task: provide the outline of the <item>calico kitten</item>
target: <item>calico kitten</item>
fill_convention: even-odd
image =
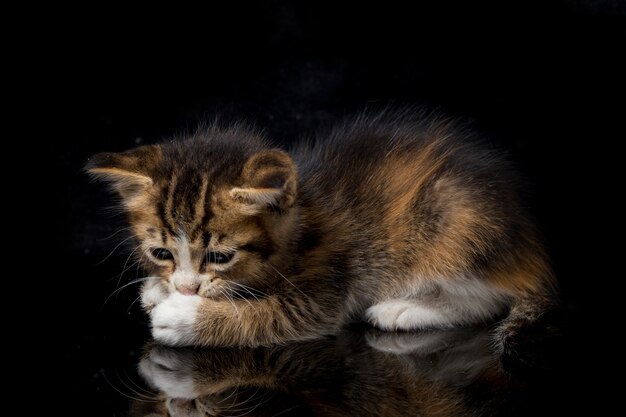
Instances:
[[[406,330],[460,326],[508,315],[501,325],[500,341],[525,323],[534,321],[551,303],[555,281],[536,231],[522,207],[510,166],[497,154],[478,144],[471,133],[442,118],[413,113],[388,111],[347,120],[324,137],[297,145],[288,152],[271,147],[261,135],[237,125],[228,128],[208,127],[187,138],[140,147],[126,152],[97,154],[86,166],[92,176],[108,181],[119,195],[137,241],[139,260],[150,275],[142,289],[142,304],[151,315],[153,335],[157,341],[171,345],[256,346],[308,339],[335,333],[347,322],[364,319],[383,330]]]

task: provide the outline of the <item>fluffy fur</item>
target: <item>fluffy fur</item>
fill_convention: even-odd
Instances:
[[[228,128],[208,127],[189,137],[141,147],[123,153],[95,155],[87,166],[93,176],[109,181],[120,197],[138,244],[138,256],[151,277],[143,289],[143,306],[151,313],[154,338],[170,345],[255,346],[315,338],[336,332],[350,321],[365,319],[384,330],[405,330],[456,326],[492,320],[507,314],[499,335],[500,342],[526,323],[534,321],[553,301],[554,279],[534,226],[523,209],[511,168],[498,154],[479,144],[472,133],[446,119],[405,111],[361,116],[341,123],[327,135],[300,143],[288,152],[270,147],[261,135],[238,126]]]

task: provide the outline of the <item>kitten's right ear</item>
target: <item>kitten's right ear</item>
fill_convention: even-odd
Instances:
[[[244,165],[242,173],[242,185],[231,189],[230,196],[240,203],[240,209],[249,214],[256,214],[271,206],[286,209],[293,205],[296,197],[297,183],[297,170],[294,162],[288,154],[280,150],[272,149],[259,152],[251,156]]]
[[[90,158],[84,169],[94,178],[104,180],[110,183],[113,189],[117,191],[124,200],[125,203],[129,203],[136,197],[143,193],[152,186],[153,182],[151,175],[155,166],[161,161],[161,148],[157,145],[140,146],[132,150],[121,153],[99,153]]]

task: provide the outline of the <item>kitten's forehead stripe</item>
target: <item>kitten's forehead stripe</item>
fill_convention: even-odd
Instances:
[[[179,228],[176,221],[176,216],[174,212],[175,207],[174,202],[174,197],[178,184],[178,179],[177,175],[173,175],[171,181],[168,185],[166,197],[165,214],[165,221],[170,227],[168,228],[173,235],[177,235],[175,231]]]
[[[206,175],[202,175],[201,180],[200,191],[196,194],[199,196],[195,199],[194,206],[194,211],[193,224],[191,228],[190,237],[191,241],[196,241],[206,225],[204,221],[205,215],[207,210],[209,210],[206,200],[207,193],[208,187],[208,179]]]
[[[156,203],[157,213],[162,223],[161,234],[161,240],[165,245],[169,236],[179,236],[183,230],[189,243],[196,243],[205,247],[209,245],[211,238],[211,231],[207,229],[208,222],[215,216],[207,199],[207,195],[212,191],[208,175],[188,176],[180,174],[165,184],[161,190],[160,197]]]
[[[174,230],[170,224],[168,223],[167,218],[165,203],[163,199],[159,199],[159,200],[156,204],[157,211],[159,218],[161,221],[163,228],[166,229],[169,234],[173,235],[175,234]],[[166,241],[165,237],[163,240]]]
[[[210,207],[208,203],[205,203],[204,212],[202,218],[200,222],[200,227],[203,228],[207,227],[209,221],[213,218],[214,214]]]
[[[186,203],[187,203],[183,213],[187,214],[192,222],[192,230],[194,230],[198,221],[202,217],[198,214],[202,211],[204,205],[203,201],[206,195],[206,188],[207,182],[198,174],[190,176],[190,180],[186,185],[185,191]]]
[[[204,230],[202,233],[202,246],[206,248],[209,244],[211,239],[211,234],[208,230]]]
[[[172,183],[168,182],[163,189],[161,197],[157,200],[157,211],[161,221],[163,225],[171,235],[175,235],[175,225],[171,224],[168,219],[167,206],[168,202],[166,197],[170,195],[170,190]]]

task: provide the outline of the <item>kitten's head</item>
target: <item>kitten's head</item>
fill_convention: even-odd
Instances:
[[[162,279],[163,286],[168,292],[178,291],[184,294],[198,294],[205,297],[218,297],[225,292],[242,292],[242,285],[255,287],[268,286],[276,275],[271,263],[277,260],[288,241],[295,216],[294,206],[297,186],[297,173],[293,161],[285,152],[269,148],[258,135],[235,128],[224,130],[213,128],[184,140],[140,147],[126,152],[96,154],[85,167],[94,177],[108,181],[121,198],[121,206],[126,212],[138,245],[135,252],[149,273]]]

